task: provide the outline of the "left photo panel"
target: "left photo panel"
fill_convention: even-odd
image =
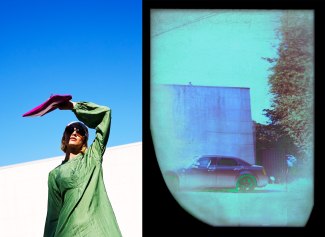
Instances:
[[[3,34],[0,38],[0,77],[2,81],[0,97],[3,103],[4,116],[0,117],[2,128],[0,168],[0,236],[18,237],[23,236],[66,237],[87,236],[142,237],[142,231],[142,4],[142,0],[104,1],[52,1],[42,2],[34,0],[27,2],[19,0],[14,2],[0,2],[0,30]]]

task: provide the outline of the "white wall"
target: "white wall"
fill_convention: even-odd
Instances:
[[[154,84],[152,87],[151,118],[151,129],[153,133],[153,140],[160,167],[163,170],[183,168],[193,161],[193,158],[200,155],[216,155],[235,156],[255,165],[255,149],[253,127],[251,113],[250,92],[249,88],[209,86],[174,85],[160,84]]]
[[[47,206],[47,179],[49,171],[61,163],[63,156],[9,166],[0,167],[0,236],[9,237],[34,237],[43,236],[43,230],[46,216]],[[119,225],[123,237],[138,237],[142,236],[142,142],[138,142],[109,148],[106,151],[103,164],[105,185]]]

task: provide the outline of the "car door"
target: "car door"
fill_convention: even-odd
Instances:
[[[236,185],[236,178],[240,171],[243,167],[235,160],[237,159],[229,158],[219,158],[217,162],[216,170],[217,176],[217,181],[218,187],[235,187]]]

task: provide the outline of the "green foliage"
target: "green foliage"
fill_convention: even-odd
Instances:
[[[267,125],[256,123],[255,124],[255,133],[256,143],[257,149],[265,149],[274,147],[276,143],[280,137],[280,132],[282,132],[278,130],[276,125],[272,125],[272,124]]]
[[[280,149],[286,153],[295,154],[297,153],[296,147],[294,144],[293,140],[286,134],[282,131],[280,126],[278,125],[270,124],[266,125],[257,123],[254,122],[255,127],[256,149],[258,154],[261,150],[272,148],[275,148]]]
[[[300,151],[302,155],[306,157],[311,154],[313,141],[313,104],[314,96],[313,92],[314,78],[313,48],[314,44],[313,21],[313,14],[309,11],[286,11],[283,15],[281,21],[281,27],[276,31],[280,40],[280,44],[278,48],[278,59],[263,58],[272,64],[270,69],[272,73],[269,78],[270,90],[273,96],[272,106],[270,110],[265,110],[267,117],[271,120],[271,125],[278,127],[278,136],[287,136],[291,138]]]

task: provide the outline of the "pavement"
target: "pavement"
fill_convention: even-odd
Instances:
[[[289,184],[286,191],[286,185],[282,184],[269,184],[263,188],[256,188],[253,192],[240,193],[229,190],[223,189],[192,191],[182,191],[172,194],[176,200],[189,214],[206,223],[213,226],[268,226],[295,227],[304,226],[308,220],[313,206],[313,186],[311,180],[302,179]]]

